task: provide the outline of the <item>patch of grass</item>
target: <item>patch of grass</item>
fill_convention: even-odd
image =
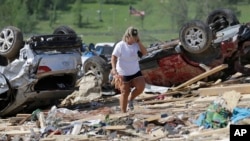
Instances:
[[[82,38],[85,43],[110,42],[115,42],[121,39],[123,34],[127,27],[131,25],[139,28],[140,34],[143,41],[146,46],[148,46],[152,43],[162,41],[170,40],[179,37],[179,30],[171,22],[170,16],[166,9],[163,8],[162,5],[166,4],[167,0],[145,0],[140,2],[134,3],[132,6],[138,10],[146,10],[145,16],[142,23],[142,18],[129,15],[129,4],[123,3],[119,5],[111,4],[87,3],[82,3],[82,27],[80,28],[76,26],[76,18],[73,12],[65,11],[57,11],[57,21],[51,27],[49,21],[43,21],[38,24],[36,28],[37,32],[44,34],[52,33],[55,28],[60,25],[67,25],[73,28]],[[249,21],[250,19],[248,15],[249,11],[249,5],[243,4],[238,6],[238,8],[241,12],[241,16],[237,18],[243,23]],[[190,3],[189,16],[192,20],[195,11],[194,4]],[[143,5],[146,3],[150,5],[151,12],[147,13],[148,9],[142,9]],[[100,18],[97,10],[101,10],[101,17],[102,21],[99,21]]]

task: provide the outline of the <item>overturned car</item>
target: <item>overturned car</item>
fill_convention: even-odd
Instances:
[[[248,68],[246,64],[250,64],[250,25],[246,24],[240,24],[234,12],[228,9],[218,9],[213,11],[208,15],[206,23],[199,20],[193,20],[184,24],[180,30],[178,39],[176,39],[162,43],[155,44],[148,48],[149,55],[140,60],[140,66],[147,83],[153,85],[170,87],[178,85],[217,66],[224,64],[228,64],[229,67],[208,77],[206,80],[211,81],[220,78],[224,80],[236,72],[241,72],[245,74],[250,74],[250,68]]]
[[[78,78],[79,78],[81,66],[81,55],[80,48],[82,45],[81,39],[76,34],[72,34],[67,26],[58,27],[53,34],[45,35],[33,36],[25,41],[23,40],[23,36],[21,32],[17,27],[9,26],[3,29],[0,33],[0,110],[0,116],[6,116],[16,114],[17,112],[24,111],[33,110],[39,106],[51,105],[60,99],[65,97],[73,92]],[[68,34],[64,34],[65,29]]]

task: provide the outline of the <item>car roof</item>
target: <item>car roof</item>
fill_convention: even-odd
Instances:
[[[95,48],[98,46],[108,46],[113,47],[114,43],[115,42],[100,42],[102,43],[97,43],[95,44]]]

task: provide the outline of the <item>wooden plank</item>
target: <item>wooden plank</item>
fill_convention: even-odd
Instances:
[[[151,95],[146,97],[140,97],[136,98],[136,101],[141,101],[154,99],[158,97],[159,95],[157,94],[153,94],[155,95]],[[177,91],[173,91],[175,92],[168,92],[161,94],[163,96],[169,96],[180,93]]]
[[[118,125],[114,126],[107,126],[103,127],[103,129],[108,130],[123,130],[127,129],[127,125]]]
[[[8,131],[15,130],[19,130],[19,131],[23,130],[21,131],[28,130],[31,128],[36,128],[36,127],[35,123],[34,125],[28,125],[30,126],[25,125],[13,126],[0,126],[1,130]]]
[[[10,130],[12,131],[8,131],[0,132],[0,134],[13,135],[19,135],[29,134],[33,133],[29,130],[22,131],[18,130]],[[35,134],[36,133],[40,133],[40,130],[35,128],[34,129]]]
[[[222,97],[226,102],[226,108],[231,112],[233,112],[233,110],[237,105],[239,101],[240,97],[241,99],[241,95],[240,93],[233,90],[234,91],[230,91],[223,93]]]
[[[145,121],[150,122],[161,119],[162,118],[169,116],[166,114],[156,114],[158,115],[154,115],[150,117],[149,116],[146,120],[145,118]]]
[[[173,106],[173,102],[171,103],[167,103],[159,104],[149,105],[137,106],[141,109],[145,108],[150,109],[155,109],[153,110],[157,109],[161,109],[174,107]]]
[[[235,85],[232,85],[228,86],[218,87],[202,88],[198,89],[199,95],[202,96],[214,96],[222,94],[225,92],[234,90],[242,94],[249,94],[250,92],[250,84],[239,84]]]
[[[214,129],[208,131],[204,131],[196,133],[197,134],[190,134],[190,136],[186,139],[191,139],[203,136],[207,136],[215,134],[218,134],[229,133],[229,129],[227,126],[226,128]]]
[[[200,97],[193,101],[193,103],[210,103],[218,98],[218,96],[207,96],[205,97]]]
[[[41,128],[45,128],[46,126],[45,117],[43,112],[39,112],[37,116],[38,116],[38,118],[40,125]]]
[[[151,136],[147,134],[143,134],[139,132],[139,133],[136,132],[132,129],[129,129],[125,130],[118,130],[117,133],[120,134],[126,134],[131,136],[135,136],[139,138],[135,138],[137,139],[134,141],[143,141],[148,140]]]
[[[198,99],[196,98],[173,98],[173,99],[159,100],[151,101],[147,101],[140,103],[143,104],[150,104],[165,103],[173,102],[182,101],[193,101],[194,99]]]
[[[29,115],[24,118],[22,118],[24,119],[20,121],[19,124],[20,126],[22,124],[29,119],[30,119],[32,115],[31,114]]]
[[[217,99],[219,97],[217,96],[208,96],[204,97],[200,97],[193,101],[193,102],[198,104],[201,103],[210,103]],[[240,102],[247,101],[249,101],[250,99],[250,94],[243,94],[245,95],[241,95]]]
[[[82,122],[95,119],[98,120],[96,119],[105,120],[106,115],[96,115],[94,116],[88,117],[86,118],[73,121],[71,122]],[[130,113],[119,113],[115,114],[111,114],[109,115],[109,119],[116,119],[129,116],[132,114]]]
[[[15,123],[19,122],[25,118],[26,117],[10,117],[9,120],[10,123]]]
[[[240,101],[249,101],[250,99],[250,94],[244,94],[243,96],[242,94]]]
[[[16,117],[28,117],[32,116],[32,114],[17,114]]]
[[[211,75],[224,69],[228,67],[228,66],[227,64],[223,64],[221,65],[216,67],[197,76],[176,87],[170,88],[171,89],[174,91],[176,91],[176,90],[192,84],[196,82],[209,76],[210,75]]]
[[[40,139],[40,141],[56,141],[56,138],[47,138],[49,137]]]
[[[90,139],[87,135],[54,135],[51,137],[52,141],[57,141],[72,140],[87,141],[91,140]],[[51,138],[46,138],[42,141],[47,141],[45,140],[51,141],[49,139]]]

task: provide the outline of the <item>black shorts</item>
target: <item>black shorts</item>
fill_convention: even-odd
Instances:
[[[123,82],[128,82],[137,77],[143,76],[142,75],[141,71],[138,71],[138,72],[132,75],[127,76],[123,76]]]

